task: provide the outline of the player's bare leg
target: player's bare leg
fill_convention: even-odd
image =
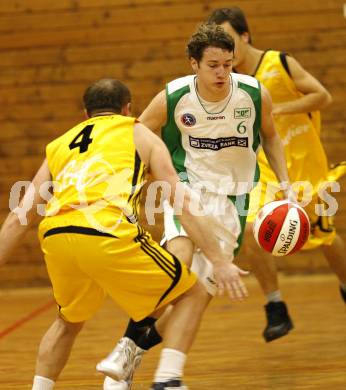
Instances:
[[[128,327],[123,337],[119,342],[111,354],[106,359],[110,358],[113,367],[118,373],[119,380],[108,377],[105,378],[104,385],[104,390],[128,390],[131,388],[133,376],[136,369],[138,367],[145,352],[162,341],[162,336],[164,333],[167,322],[171,316],[172,306],[168,306],[162,313],[154,313],[151,319],[146,322],[136,323],[130,319]],[[194,245],[188,237],[183,236],[179,236],[167,242],[166,249],[189,267],[191,266],[194,249]],[[155,318],[159,318],[156,322]]]
[[[278,280],[276,261],[274,257],[260,248],[259,247],[254,238],[252,231],[252,224],[248,223],[245,230],[244,244],[241,253],[245,254],[250,263],[252,272],[253,272],[269,302],[265,305],[265,309],[267,320],[267,325],[263,332],[263,336],[267,342],[272,341],[285,335],[293,328],[293,324],[288,312],[286,304],[282,299],[281,293],[279,289]]]
[[[322,250],[331,268],[338,278],[340,283],[341,294],[346,304],[346,250],[345,243],[341,237],[337,234],[332,244],[329,246],[326,245],[322,246]]]
[[[56,381],[58,377],[65,365],[68,359],[76,337],[85,323],[71,323],[58,316],[43,337],[40,343],[37,359],[36,366],[33,390],[39,390],[43,388],[49,389],[48,385],[42,388],[42,382],[46,378],[52,381]],[[53,388],[53,385],[50,388]]]
[[[278,282],[277,270],[276,261],[274,257],[260,248],[256,242],[252,230],[252,224],[247,223],[245,230],[244,244],[241,250],[246,256],[250,263],[252,272],[253,272],[260,285],[262,290],[265,295],[269,294],[279,289]]]
[[[184,263],[190,268],[191,267],[194,249],[194,244],[188,237],[180,236],[169,241],[166,245],[166,249]],[[164,332],[168,318],[169,318],[172,310],[172,308],[170,305],[160,316],[156,316],[159,318],[154,325],[157,331],[161,336]]]
[[[152,389],[154,390],[162,388],[160,384],[165,383],[170,387],[170,383],[179,389],[185,388],[180,381],[183,375],[183,370],[186,358],[186,354],[189,350],[194,340],[203,314],[210,299],[204,287],[199,281],[195,286],[176,300],[174,303],[173,308],[166,324],[164,334],[163,347],[159,364],[155,374],[154,383]]]
[[[169,252],[174,254],[177,258],[183,262],[190,268],[192,264],[193,255],[194,251],[194,245],[192,241],[187,237],[179,236],[167,242],[167,249]],[[167,321],[170,315],[172,308],[170,305],[160,317],[154,325],[159,334],[163,334],[166,326]],[[213,298],[210,295],[208,302]]]
[[[186,389],[181,382],[182,375],[187,353],[191,346],[198,329],[202,315],[210,299],[210,297],[201,283],[197,282],[193,287],[178,298],[172,303],[170,312],[166,316],[166,322],[163,335],[163,347],[160,362],[156,372],[153,387],[154,390],[163,388],[163,383],[167,383],[167,386],[179,389]],[[113,381],[108,377],[104,384],[104,389],[129,389],[131,386],[133,372],[132,371],[130,380],[116,376]],[[136,360],[134,354],[131,350],[126,352],[122,351],[121,356],[127,355],[131,356],[131,362]],[[121,360],[119,355],[117,360]],[[134,344],[135,348],[139,347]],[[108,375],[112,375],[109,371]],[[137,368],[134,365],[133,369]]]
[[[183,236],[179,236],[167,242],[167,250],[171,253],[175,255],[178,259],[184,263],[189,267],[191,267],[194,249],[194,245],[192,241],[187,237]]]

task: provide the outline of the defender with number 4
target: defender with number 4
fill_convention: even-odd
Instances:
[[[170,193],[171,203],[178,195],[182,211],[179,217],[190,235],[217,265],[215,278],[219,286],[236,299],[246,298],[246,289],[220,245],[216,233],[210,234],[209,227],[210,219],[192,214],[189,205],[192,200],[191,191],[182,184],[174,169],[167,149],[162,141],[146,127],[130,116],[130,92],[124,84],[115,79],[100,79],[87,88],[84,98],[87,119],[48,144],[45,159],[19,206],[8,215],[0,231],[0,266],[8,259],[11,251],[18,245],[25,233],[35,223],[37,206],[43,206],[46,200],[42,198],[42,188],[52,187],[52,197],[48,202],[46,215],[39,225],[39,236],[58,309],[57,317],[41,340],[32,390],[51,390],[67,361],[76,337],[86,321],[96,313],[108,295],[136,321],[144,320],[169,304],[173,306],[167,327],[162,360],[167,353],[183,358],[191,346],[203,312],[208,302],[208,294],[192,272],[173,255],[161,248],[137,222],[141,192],[146,172],[150,172],[155,179],[165,184]],[[21,223],[20,214],[24,204],[31,204],[31,208],[26,210],[26,224]],[[161,389],[161,383],[155,377],[154,389]],[[168,363],[168,368],[174,369],[174,363]]]

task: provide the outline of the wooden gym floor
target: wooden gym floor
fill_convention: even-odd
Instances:
[[[295,324],[295,330],[289,335],[266,345],[261,336],[265,321],[262,307],[264,299],[255,280],[250,276],[246,281],[251,296],[243,304],[230,304],[226,298],[216,298],[207,311],[195,344],[190,353],[185,375],[186,383],[191,390],[226,390],[230,389],[245,390],[291,390],[302,389],[325,390],[346,390],[346,307],[340,297],[335,277],[331,275],[313,275],[309,276],[281,276],[281,286]],[[0,390],[30,389],[35,362],[35,357],[39,340],[55,316],[55,310],[50,289],[46,288],[0,290]],[[121,335],[126,323],[126,317],[111,301],[107,301],[101,311],[87,324],[77,340],[71,357],[55,389],[102,389],[103,378],[94,369],[95,363],[107,353]],[[146,355],[136,376],[133,390],[149,389],[159,352],[158,347]]]

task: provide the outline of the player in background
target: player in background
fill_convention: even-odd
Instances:
[[[345,243],[335,230],[332,217],[316,215],[315,206],[324,203],[318,195],[321,183],[336,180],[346,172],[345,162],[340,164],[330,171],[327,159],[320,137],[321,120],[319,110],[327,106],[332,100],[327,90],[292,57],[283,52],[272,50],[261,50],[253,46],[250,32],[246,18],[241,9],[237,7],[215,9],[208,20],[221,26],[235,39],[235,51],[234,68],[238,73],[252,75],[266,87],[272,98],[275,127],[283,141],[288,170],[291,183],[305,180],[312,185],[305,193],[307,200],[313,199],[305,208],[309,216],[312,226],[310,238],[304,249],[320,247],[333,271],[339,279],[341,295],[346,303],[346,252]],[[271,200],[279,198],[279,194],[275,195],[279,189],[278,183],[263,150],[259,151],[258,160],[261,172],[260,183],[251,193],[245,244],[248,251],[247,256],[251,262],[251,268],[256,276],[268,301],[265,307],[267,322],[263,335],[266,341],[274,340],[286,334],[294,327],[279,288],[275,258],[259,249],[253,238],[251,225],[258,209]]]

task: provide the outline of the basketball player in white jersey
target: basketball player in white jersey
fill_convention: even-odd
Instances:
[[[271,99],[265,88],[253,77],[231,73],[234,54],[234,40],[218,26],[204,23],[191,38],[187,47],[188,54],[192,68],[195,74],[177,79],[167,84],[165,89],[155,97],[140,117],[140,121],[155,132],[160,133],[169,150],[176,170],[182,181],[186,181],[199,193],[206,212],[218,216],[218,224],[210,227],[211,231],[218,232],[221,245],[230,250],[229,257],[233,259],[240,246],[245,224],[250,192],[259,177],[256,155],[257,149],[261,144],[272,167],[280,182],[288,182],[288,178],[282,143],[274,128],[271,110]],[[133,373],[144,351],[160,342],[165,318],[161,318],[155,325],[149,318],[147,322],[136,323],[131,320],[124,336],[110,356],[99,364],[98,369],[103,372],[103,366],[114,367],[114,377],[119,377],[119,382],[106,377],[104,386],[106,390],[128,390],[131,386]],[[213,276],[213,267],[203,253],[196,248],[173,214],[171,207],[167,203],[164,208],[165,241],[167,249],[187,264],[198,274],[211,296],[215,295],[216,288]],[[164,390],[179,388],[172,384]]]

